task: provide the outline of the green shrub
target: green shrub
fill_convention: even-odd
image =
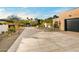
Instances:
[[[11,32],[16,32],[16,31],[15,27],[10,27],[9,30]]]
[[[6,32],[2,31],[2,35],[3,34]]]

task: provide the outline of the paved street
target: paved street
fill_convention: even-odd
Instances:
[[[47,32],[41,31],[38,29],[31,27],[26,27],[22,33],[19,37],[11,47],[8,51],[9,52],[16,52],[14,51],[19,52],[67,52],[70,51],[68,52],[74,51],[72,52],[76,51],[74,52],[79,51],[79,33],[77,32]]]

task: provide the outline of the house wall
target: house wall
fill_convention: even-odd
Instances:
[[[4,30],[4,32],[8,31],[8,25],[0,25],[0,35]]]
[[[79,18],[79,8],[75,8],[77,9],[70,10],[65,12],[63,12],[58,15],[60,17],[56,19],[58,19],[58,21],[60,21],[61,25],[60,26],[60,30],[64,30],[64,20],[70,18]]]

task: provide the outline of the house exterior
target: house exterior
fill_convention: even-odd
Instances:
[[[8,25],[0,25],[0,35],[3,31],[4,32],[8,31]]]
[[[5,22],[4,20],[0,19],[0,35],[3,31],[4,32],[8,31],[8,26]]]
[[[61,30],[65,30],[66,26],[66,22],[67,23],[67,27],[70,28],[70,27],[74,29],[72,30],[76,30],[72,27],[78,28],[79,23],[79,21],[73,21],[74,20],[79,20],[79,8],[76,8],[71,10],[63,12],[62,12],[58,14],[59,18],[54,19],[53,25],[55,22],[58,22],[59,28]],[[71,24],[73,23],[73,25],[71,27],[70,24]],[[76,23],[77,23],[77,24],[76,25]],[[75,25],[75,26],[74,27],[74,25]],[[71,21],[71,20],[72,20],[72,21]],[[79,30],[79,29],[78,29],[78,30]]]

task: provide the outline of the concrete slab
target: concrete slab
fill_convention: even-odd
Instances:
[[[16,52],[68,52],[75,51],[79,51],[79,36],[78,32],[77,35],[74,31],[72,35],[72,32],[42,32],[35,28],[25,28],[25,29],[21,35],[20,39],[21,39],[19,44],[16,50]]]

